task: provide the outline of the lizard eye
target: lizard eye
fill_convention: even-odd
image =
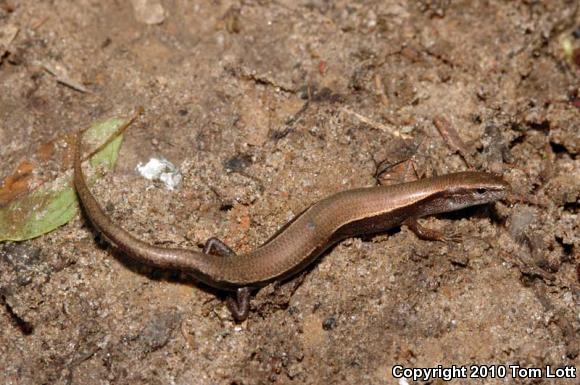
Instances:
[[[476,191],[477,194],[482,194],[486,193],[487,190],[484,188],[477,188]]]

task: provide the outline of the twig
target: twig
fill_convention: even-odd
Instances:
[[[393,128],[378,122],[372,120],[356,112],[351,110],[346,107],[342,107],[342,111],[354,116],[359,120],[364,123],[374,128],[390,134],[397,137],[404,139],[410,139],[413,138],[409,135],[402,133],[398,130],[394,129]]]
[[[381,102],[384,107],[388,107],[389,105],[389,101],[385,93],[383,84],[381,78],[378,73],[375,76],[375,86]]]
[[[446,118],[440,115],[433,118],[433,123],[438,130],[440,134],[449,148],[454,151],[459,153],[468,167],[473,167],[474,162],[472,156],[470,155],[466,145],[461,138],[456,130]]]
[[[69,87],[77,91],[85,93],[94,93],[88,89],[78,82],[70,78],[66,72],[58,69],[46,63],[43,63],[42,66],[46,71],[55,77],[57,82]]]

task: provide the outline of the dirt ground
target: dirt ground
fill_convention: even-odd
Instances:
[[[481,365],[579,368],[580,338],[580,160],[580,6],[578,1],[293,1],[163,0],[160,20],[147,21],[148,11],[119,0],[0,0],[0,29],[19,32],[0,49],[0,177],[10,175],[20,160],[52,138],[113,116],[129,116],[141,105],[146,111],[128,131],[116,169],[90,188],[115,221],[145,240],[159,245],[198,248],[211,236],[220,237],[240,253],[255,248],[309,204],[340,190],[376,184],[376,168],[403,162],[390,170],[391,184],[412,163],[419,174],[426,176],[470,169],[498,172],[512,185],[513,194],[507,201],[422,220],[425,225],[462,236],[460,242],[423,242],[405,227],[377,236],[345,240],[324,255],[306,274],[303,281],[265,287],[253,300],[249,319],[241,324],[234,323],[220,295],[175,272],[160,271],[133,262],[106,245],[81,216],[49,234],[27,242],[0,244],[0,384],[444,384],[443,379],[413,381],[392,377],[395,364],[410,368]],[[134,167],[154,156],[167,157],[183,174],[182,184],[173,192],[140,177]],[[454,380],[458,384],[578,384],[580,376],[553,382],[546,379],[513,378],[508,370],[507,378]]]

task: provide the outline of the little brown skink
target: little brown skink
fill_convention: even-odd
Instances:
[[[271,282],[285,279],[303,270],[332,245],[343,239],[359,235],[383,232],[404,223],[414,230],[420,230],[415,219],[425,216],[492,202],[505,197],[509,186],[503,179],[488,173],[480,172],[460,172],[396,185],[361,188],[339,192],[315,203],[287,224],[271,239],[250,253],[237,255],[222,242],[214,238],[210,239],[202,252],[186,249],[158,247],[140,240],[110,220],[87,187],[81,165],[81,138],[77,134],[74,162],[74,185],[87,216],[94,225],[112,244],[137,261],[156,267],[179,270],[212,287],[236,293],[236,298],[228,297],[228,307],[236,320],[241,321],[248,316],[250,292]]]

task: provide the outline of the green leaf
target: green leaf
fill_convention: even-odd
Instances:
[[[71,187],[67,187],[59,191],[52,192],[42,189],[34,192],[20,199],[6,207],[0,209],[0,241],[12,240],[13,241],[20,241],[36,237],[46,233],[68,222],[75,214],[77,210],[76,193]]]
[[[103,142],[116,133],[119,128],[127,122],[124,120],[115,118],[104,122],[95,124],[88,129],[83,136],[83,141],[86,143]],[[108,169],[112,169],[116,163],[118,157],[118,153],[122,142],[122,135],[119,135],[104,148],[97,153],[90,159],[90,163],[93,168],[102,165]]]
[[[78,203],[76,193],[72,187],[71,176],[63,176],[49,183],[4,207],[0,207],[0,241],[20,241],[34,238],[47,233],[70,221],[76,214],[78,210]],[[93,125],[85,132],[83,142],[104,144],[127,121],[115,118]],[[108,169],[112,169],[116,163],[122,139],[121,134],[90,158],[90,162],[93,167],[99,165]],[[92,149],[98,147],[91,145]]]

